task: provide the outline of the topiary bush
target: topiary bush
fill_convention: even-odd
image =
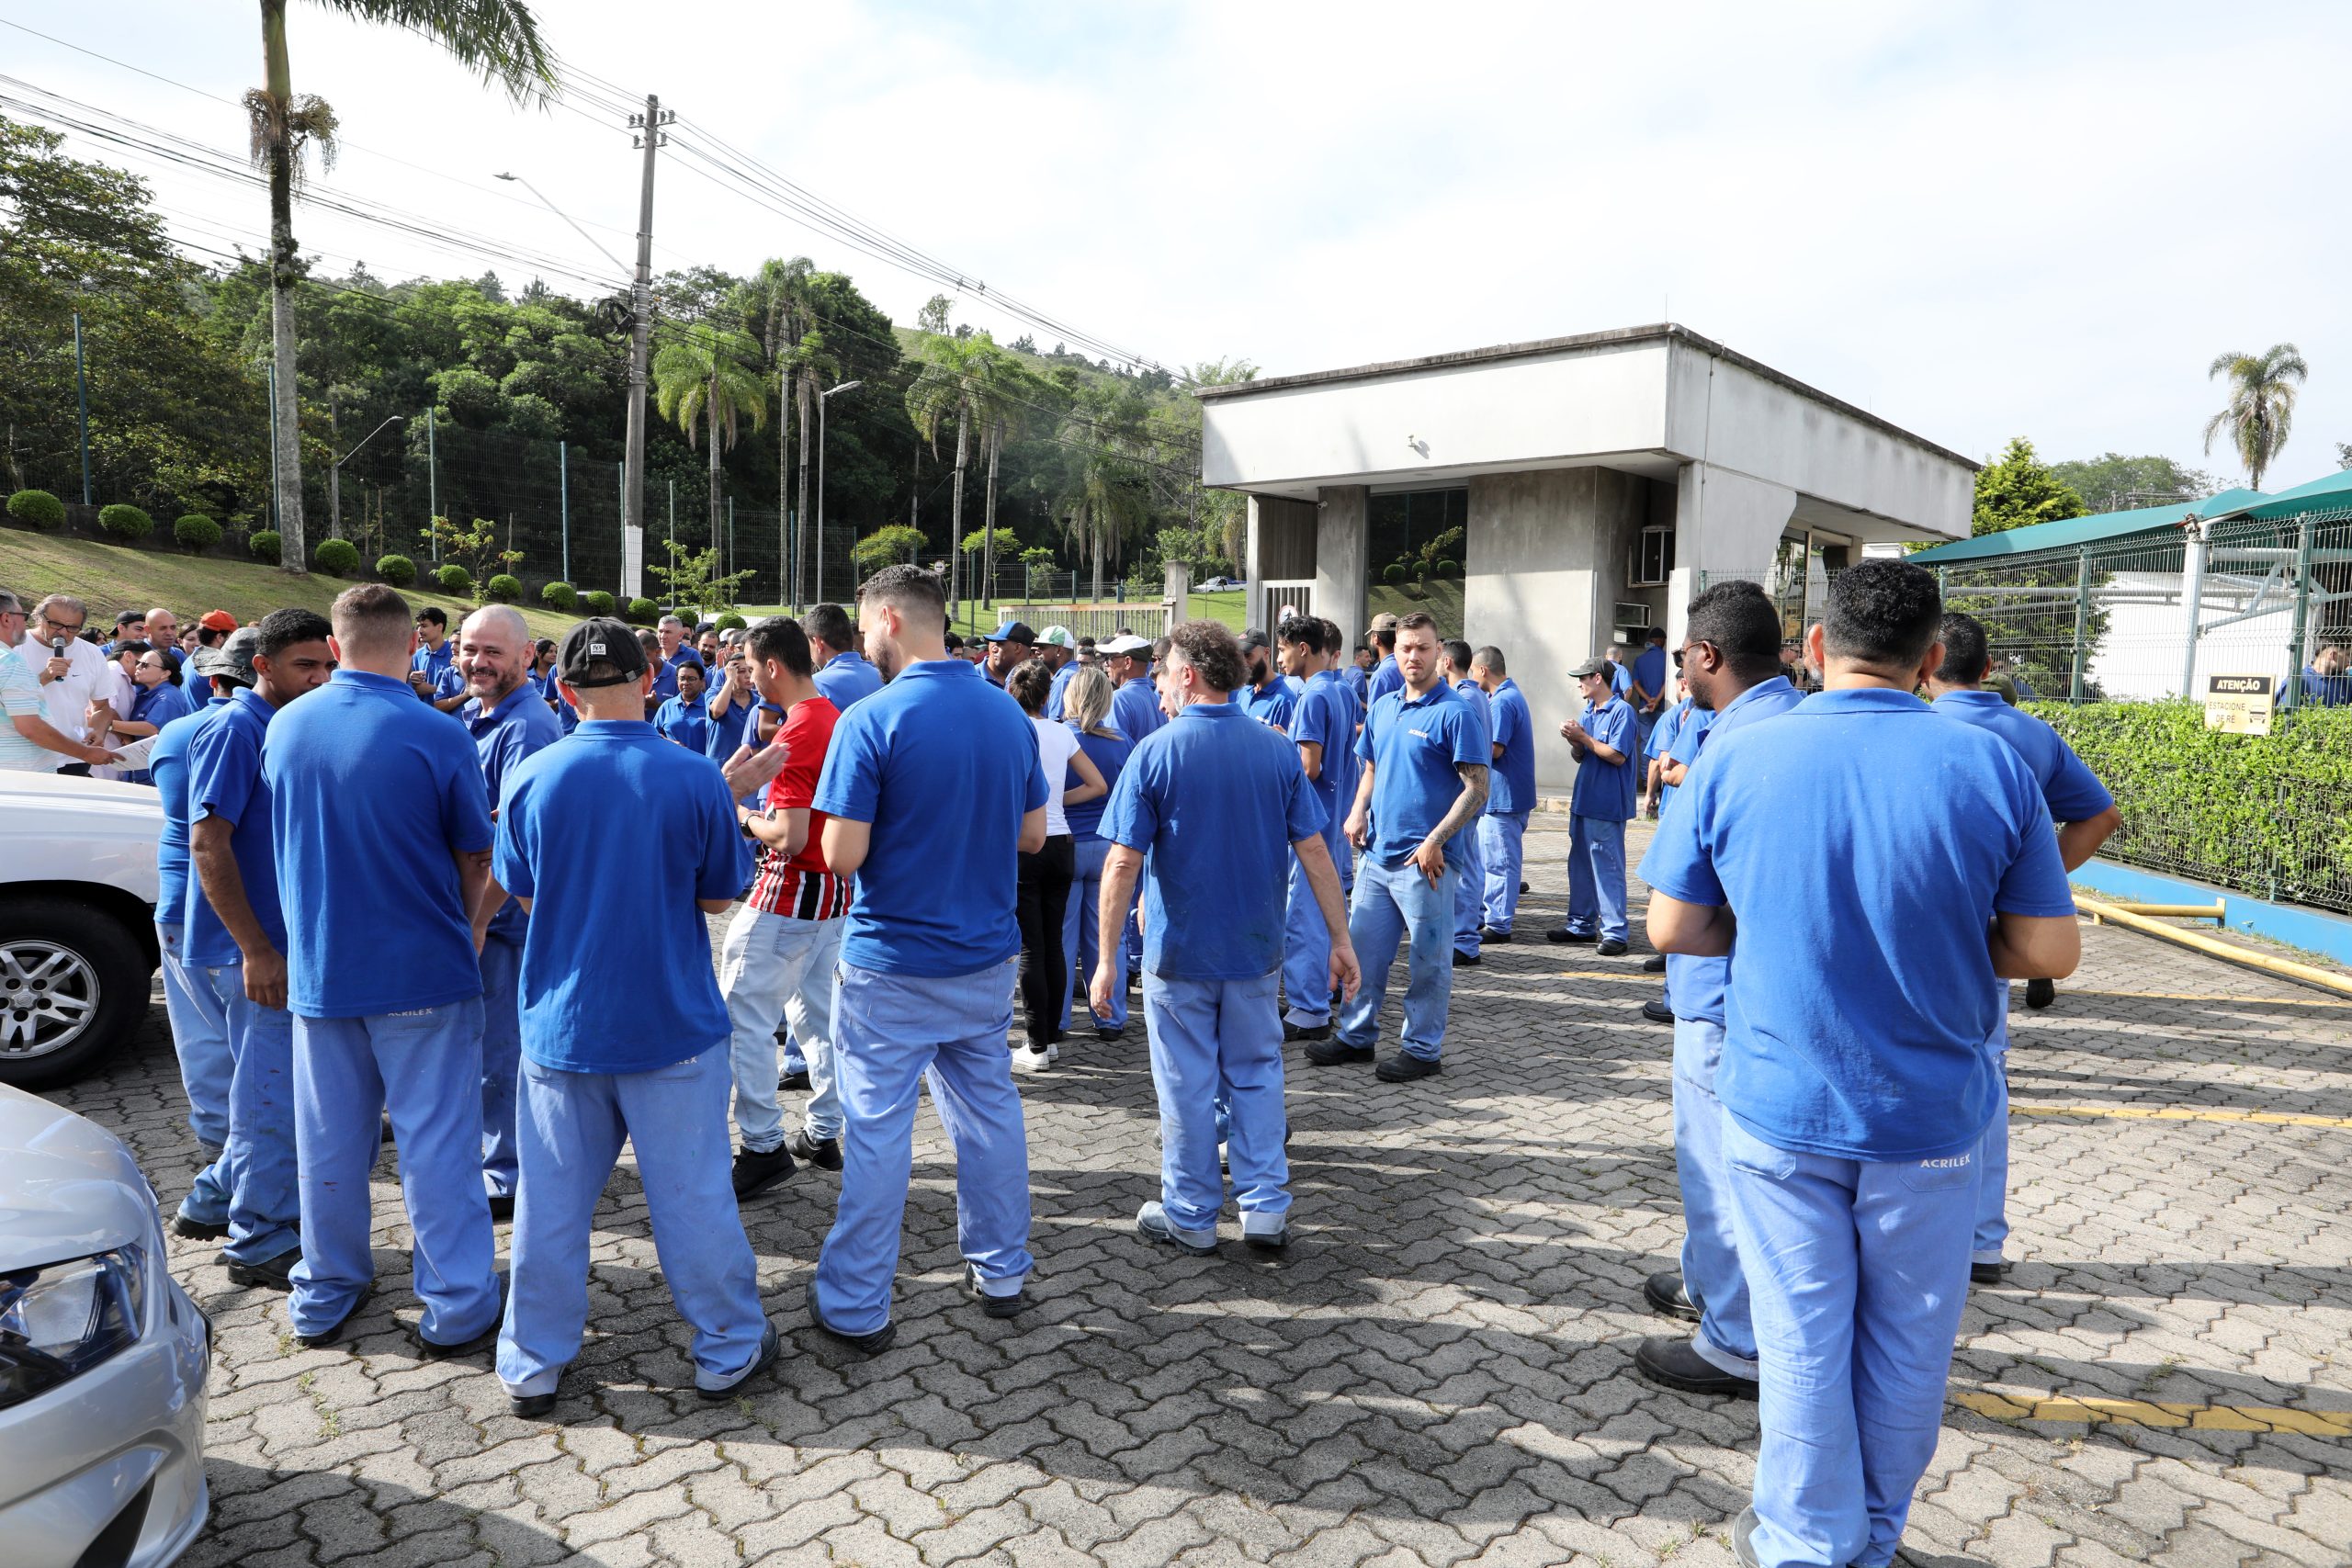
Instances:
[[[464,566],[454,563],[447,563],[436,569],[433,574],[435,581],[443,591],[454,594],[469,593],[472,588],[472,577]]]
[[[544,585],[540,592],[540,599],[548,608],[565,614],[574,613],[579,596],[571,584],[560,581],[552,581]]]
[[[381,581],[395,587],[408,587],[416,581],[417,570],[414,560],[403,555],[388,554],[379,558],[375,564],[375,572]]]
[[[1460,579],[1464,574],[1464,567],[1462,562],[1449,558],[1437,560],[1435,567],[1435,573],[1440,579],[1452,580]]]
[[[6,503],[6,512],[10,517],[33,528],[52,532],[62,526],[66,518],[65,505],[57,496],[45,491],[29,489],[13,492]]]
[[[524,593],[524,586],[518,579],[510,574],[502,573],[493,575],[488,580],[485,589],[486,597],[492,603],[514,604],[520,601]]]
[[[220,543],[223,536],[223,530],[217,521],[202,513],[189,513],[180,517],[174,523],[174,536],[180,545],[193,554],[201,555]]]
[[[271,564],[278,564],[281,554],[281,534],[275,530],[261,530],[249,535],[246,543],[247,551],[256,559]]]
[[[139,507],[126,503],[113,503],[101,508],[98,514],[99,525],[106,533],[126,541],[133,541],[145,538],[152,533],[153,525],[150,514]]]
[[[313,553],[314,561],[319,570],[333,577],[342,578],[357,570],[360,560],[358,549],[348,541],[337,538],[321,540]]]
[[[715,624],[718,630],[722,631],[744,629],[748,624],[743,616],[733,612],[728,612],[718,616]]]
[[[616,612],[616,598],[613,593],[604,591],[591,591],[580,597],[580,606],[587,615],[594,617],[611,617]]]
[[[1383,580],[1391,586],[1402,586],[1410,579],[1410,571],[1404,562],[1392,562],[1383,570]]]
[[[658,619],[660,612],[654,601],[644,597],[637,597],[629,601],[627,613],[627,619],[636,625],[651,625]]]

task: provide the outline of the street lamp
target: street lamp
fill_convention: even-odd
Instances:
[[[501,181],[522,184],[541,204],[564,221],[625,274],[631,270],[576,221],[564,212],[526,179],[511,173],[500,172],[492,176]]]
[[[340,523],[340,469],[371,440],[384,430],[404,422],[404,416],[395,415],[386,420],[336,460],[331,467],[330,479],[332,524],[334,538],[343,537]]]
[[[817,520],[816,565],[815,585],[817,599],[822,600],[822,571],[824,543],[825,404],[835,394],[855,389],[862,385],[862,380],[849,380],[822,390],[819,393],[820,436]]]

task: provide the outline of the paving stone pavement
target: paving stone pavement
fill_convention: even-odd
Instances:
[[[1140,1243],[1131,1215],[1157,1190],[1154,1106],[1142,1042],[1070,1047],[1052,1073],[1023,1078],[1035,1192],[1036,1307],[1016,1321],[989,1321],[958,1294],[951,1161],[935,1116],[922,1112],[892,1351],[868,1361],[842,1352],[808,1327],[803,1292],[832,1206],[831,1175],[808,1169],[745,1213],[786,1358],[752,1393],[715,1407],[692,1396],[684,1332],[666,1297],[633,1164],[623,1161],[596,1220],[590,1337],[553,1421],[514,1420],[486,1363],[420,1360],[393,1156],[376,1170],[379,1292],[346,1348],[295,1348],[279,1295],[230,1287],[209,1243],[174,1243],[174,1267],[218,1327],[207,1456],[215,1517],[185,1561],[198,1568],[423,1564],[928,1564],[1719,1565],[1752,1478],[1755,1407],[1654,1391],[1632,1373],[1636,1340],[1668,1328],[1642,1309],[1641,1279],[1673,1261],[1682,1234],[1669,1142],[1668,1034],[1635,1010],[1654,990],[1634,964],[1542,942],[1564,901],[1564,823],[1537,819],[1520,942],[1457,974],[1445,1075],[1410,1087],[1292,1060],[1294,1247],[1271,1263],[1238,1247],[1196,1260]],[[1990,1418],[1955,1401],[1912,1516],[1903,1560],[1915,1565],[2342,1564],[2352,1560],[2352,1435],[2198,1427],[2190,1409],[2352,1412],[2352,1126],[2019,1116],[2014,1127],[2012,1281],[1972,1297],[1952,1375],[1955,1395],[2139,1401],[2149,1425]],[[2014,1098],[2033,1106],[2242,1109],[2352,1119],[2352,1010],[2279,981],[2128,933],[2097,928],[2055,1010],[2012,1014]],[[167,1204],[186,1192],[194,1155],[160,1003],[127,1060],[58,1097],[130,1138]]]

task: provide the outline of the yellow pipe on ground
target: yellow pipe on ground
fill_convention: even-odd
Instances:
[[[2183,918],[2223,919],[2226,905],[2220,899],[2209,905],[2160,904],[2120,901],[2109,902],[2109,908],[2125,912],[2160,918]]]
[[[2254,967],[2305,984],[2352,996],[2352,977],[2243,948],[2198,932],[2169,926],[2125,907],[2077,894],[2075,898],[2079,911],[2095,919],[2170,942],[2229,961]]]

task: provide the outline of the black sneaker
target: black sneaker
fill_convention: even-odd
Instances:
[[[1577,944],[1593,944],[1599,940],[1596,932],[1577,932],[1566,927],[1546,931],[1546,940],[1555,943]]]
[[[1633,1357],[1638,1373],[1648,1382],[1684,1393],[1752,1400],[1758,1398],[1758,1381],[1723,1371],[1700,1354],[1689,1338],[1654,1336],[1642,1341]]]
[[[502,1328],[511,1280],[511,1274],[500,1273],[495,1276],[499,1298],[498,1310],[488,1327],[469,1340],[448,1344],[433,1341],[425,1337],[420,1325],[412,1337],[418,1354],[428,1360],[445,1360],[472,1355],[495,1346]]]
[[[785,1147],[796,1158],[829,1171],[839,1172],[842,1168],[842,1158],[839,1138],[815,1139],[803,1127],[787,1137]]]
[[[742,1149],[736,1154],[732,1168],[732,1185],[739,1202],[792,1176],[797,1168],[793,1155],[787,1147],[780,1145],[775,1150],[763,1153]]]
[[[1654,1022],[1670,1025],[1675,1021],[1675,1015],[1669,1006],[1662,1000],[1654,998],[1645,1002],[1640,1010],[1645,1019]]]
[[[192,1218],[184,1213],[175,1213],[170,1224],[171,1233],[180,1237],[195,1240],[222,1239],[228,1235],[229,1228],[226,1223],[205,1222]]]
[[[1125,1031],[1124,1027],[1106,1026],[1097,1026],[1095,1032],[1098,1041],[1105,1043],[1122,1042],[1125,1037]]]
[[[1376,1050],[1373,1045],[1356,1046],[1334,1036],[1317,1040],[1309,1043],[1305,1054],[1308,1062],[1315,1066],[1370,1063],[1376,1059]]]
[[[729,1400],[741,1393],[751,1381],[775,1362],[781,1352],[780,1336],[773,1322],[763,1325],[763,1338],[753,1362],[740,1379],[722,1389],[710,1389],[695,1384],[695,1393],[701,1400],[716,1403]]]
[[[2033,1010],[2046,1009],[2053,1005],[2055,998],[2054,981],[2047,978],[2036,978],[2028,980],[2025,999],[2027,1008]]]
[[[342,1339],[346,1330],[368,1304],[374,1292],[374,1285],[371,1281],[363,1286],[346,1313],[332,1325],[314,1334],[295,1334],[297,1344],[305,1348],[320,1348],[331,1347]]]
[[[1519,892],[1521,896],[1527,895],[1531,890],[1531,885],[1523,879],[1520,884]]]
[[[1466,954],[1457,951],[1453,957],[1454,966],[1476,966],[1483,962],[1482,954],[1475,952]]]
[[[1379,1060],[1374,1075],[1382,1081],[1396,1083],[1408,1082],[1442,1073],[1442,1063],[1415,1056],[1401,1051]]]
[[[560,1393],[560,1383],[558,1388],[537,1394],[516,1394],[509,1391],[510,1414],[520,1419],[530,1420],[541,1420],[551,1412],[559,1401]]]
[[[1989,1263],[1972,1262],[1970,1272],[1971,1282],[1977,1285],[1997,1286],[2003,1282],[2009,1269],[2009,1264],[2004,1261]]]
[[[516,1200],[514,1193],[489,1193],[487,1200],[489,1213],[494,1222],[511,1222],[514,1213]]]
[[[1022,1290],[1010,1296],[992,1295],[983,1291],[975,1267],[967,1262],[963,1286],[965,1294],[980,1305],[984,1314],[991,1318],[1003,1319],[1013,1317],[1032,1304],[1025,1289],[1025,1280]]]
[[[229,1280],[233,1284],[287,1292],[291,1290],[290,1273],[303,1257],[299,1246],[261,1263],[243,1263],[222,1255],[221,1259],[226,1265]]]
[[[1332,1035],[1332,1023],[1327,1019],[1323,1023],[1310,1026],[1299,1026],[1285,1020],[1283,1023],[1283,1036],[1285,1043],[1304,1041],[1309,1042],[1329,1041]]]
[[[778,1085],[779,1090],[808,1091],[811,1088],[810,1077],[806,1068],[785,1073],[780,1077]]]
[[[1652,1310],[1667,1316],[1694,1323],[1701,1321],[1702,1315],[1702,1305],[1689,1295],[1683,1277],[1679,1270],[1664,1270],[1651,1274],[1645,1281],[1644,1298]]]
[[[842,1344],[865,1355],[876,1355],[888,1349],[896,1341],[896,1323],[887,1323],[879,1329],[862,1335],[849,1334],[834,1328],[825,1321],[816,1303],[812,1282],[808,1298],[808,1312],[812,1323],[820,1331]]]
[[[1623,941],[1611,939],[1600,942],[1596,948],[1596,955],[1606,958],[1623,956],[1628,952],[1628,944]]]
[[[1513,941],[1513,933],[1507,931],[1498,931],[1489,926],[1481,926],[1476,933],[1478,941],[1483,944],[1508,944]]]
[[[1664,973],[1668,966],[1667,956],[1661,953],[1654,953],[1643,959],[1642,967],[1644,972],[1652,974]]]

